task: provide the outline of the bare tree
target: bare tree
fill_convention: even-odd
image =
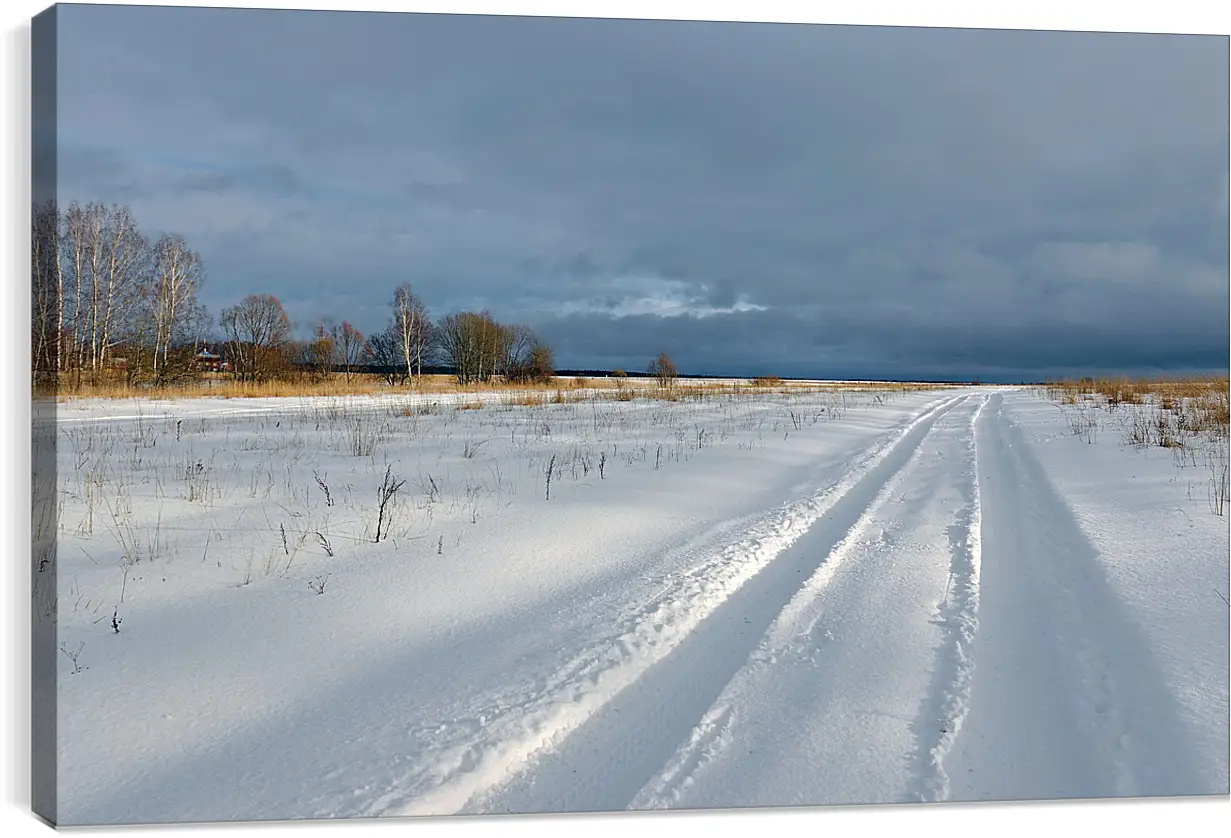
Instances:
[[[405,283],[396,287],[392,303],[393,313],[393,328],[401,348],[401,354],[409,375],[421,376],[423,363],[427,360],[434,342],[433,337],[433,325],[422,302],[413,291],[410,284]]]
[[[135,220],[127,207],[90,203],[83,207],[75,203],[70,206],[65,221],[65,235],[71,250],[70,268],[74,279],[73,340],[78,371],[88,369],[95,378],[105,368],[108,353],[116,341],[115,334],[135,300],[137,283],[147,277],[148,244],[138,231]]]
[[[312,336],[301,348],[300,359],[307,367],[312,378],[319,381],[325,379],[332,370],[337,351],[334,335],[334,326],[327,320],[323,320],[314,328]]]
[[[228,353],[234,364],[236,374],[243,380],[255,381],[265,379],[278,370],[285,350],[291,339],[291,325],[285,310],[276,296],[254,294],[247,297],[237,305],[226,309],[221,313],[220,324],[226,340]]]
[[[554,362],[554,354],[551,348],[543,343],[539,342],[532,347],[528,356],[527,367],[530,380],[542,383],[549,381],[555,375]]]
[[[120,347],[124,347],[130,379],[140,376],[162,381],[178,342],[190,340],[201,333],[203,310],[196,298],[203,275],[200,257],[188,248],[183,237],[167,234],[152,248],[127,206],[72,202],[64,212],[51,203],[35,209],[32,271],[35,330],[32,335],[35,364],[64,383],[65,373],[72,371],[79,386],[85,373],[95,380],[111,371]]]
[[[34,207],[32,211],[31,293],[31,334],[32,368],[35,386],[55,387],[61,367],[63,316],[63,275],[59,258],[61,215],[58,206],[52,200]]]
[[[79,367],[88,368],[93,373],[97,368],[99,319],[99,292],[101,284],[100,267],[103,259],[104,237],[103,227],[106,208],[101,204],[93,203],[86,207],[83,217],[83,225],[79,233],[82,240],[82,270],[85,295],[79,299],[78,306],[82,329],[81,333]]]
[[[471,321],[474,315],[467,313],[445,315],[436,325],[435,334],[435,343],[443,361],[454,369],[454,373],[460,384],[469,383],[477,374],[477,366],[474,362],[474,345],[473,330]]]
[[[189,249],[182,236],[171,234],[162,236],[154,246],[154,276],[148,295],[148,315],[152,327],[153,347],[153,376],[156,383],[165,383],[170,376],[169,360],[172,347],[185,341],[199,290],[203,280],[202,262],[198,254]],[[192,348],[194,354],[197,347]]]
[[[533,329],[524,325],[512,325],[506,327],[506,339],[503,346],[503,356],[501,360],[499,372],[511,380],[521,377],[522,368],[532,349],[538,341]]]
[[[368,343],[371,361],[378,369],[385,382],[391,386],[400,386],[405,384],[409,375],[408,367],[404,366],[404,356],[395,322],[385,328],[385,329],[369,338]]]
[[[544,382],[554,377],[554,359],[552,351],[529,326],[520,325],[506,327],[509,339],[506,345],[502,373],[508,380],[516,382]]]
[[[647,372],[657,378],[660,387],[666,388],[672,385],[679,374],[674,362],[666,352],[660,352],[648,365]]]
[[[551,351],[529,326],[498,324],[487,310],[480,312],[463,312],[446,316],[437,323],[435,329],[435,343],[442,360],[454,369],[459,383],[486,382],[500,375],[511,381],[549,380],[554,374],[554,361]]]
[[[512,328],[496,322],[488,310],[484,310],[473,317],[472,324],[476,348],[478,380],[486,382],[503,373],[503,361],[507,358],[512,338]]]
[[[62,257],[70,275],[69,285],[65,288],[66,308],[65,315],[69,322],[65,359],[65,368],[70,367],[76,371],[76,380],[79,385],[85,358],[85,345],[84,336],[87,330],[86,317],[89,311],[88,298],[93,281],[92,266],[94,262],[91,218],[96,206],[83,207],[76,201],[69,206],[64,218],[64,250]]]
[[[336,347],[337,355],[342,364],[347,382],[350,382],[354,368],[361,365],[369,355],[369,349],[364,335],[348,321],[344,321],[340,327],[336,327],[334,331],[334,343]]]
[[[104,234],[101,273],[94,281],[103,285],[99,298],[101,303],[96,320],[98,324],[94,364],[96,371],[106,367],[111,350],[124,339],[139,298],[142,286],[149,281],[153,256],[147,238],[140,233],[135,218],[127,207],[118,204],[105,212],[103,227]],[[172,332],[186,324],[196,305],[196,296],[203,274],[199,256],[188,250],[182,238],[175,236],[179,248],[193,257],[193,267],[188,274],[190,285],[181,280],[176,283],[178,301]],[[161,263],[153,263],[156,270],[153,276],[155,283],[162,282]],[[167,353],[165,348],[163,353],[164,367]]]
[[[478,312],[464,312],[446,316],[435,326],[436,345],[444,362],[453,367],[459,383],[488,382],[497,374],[506,351],[510,330],[495,322],[488,311]]]

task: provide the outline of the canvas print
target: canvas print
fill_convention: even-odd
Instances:
[[[91,825],[1228,795],[1228,38],[1214,36],[59,4],[33,20],[32,390],[33,810],[54,825]]]

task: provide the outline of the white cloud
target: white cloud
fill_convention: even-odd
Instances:
[[[606,297],[567,301],[549,306],[549,311],[557,315],[592,314],[606,315],[614,319],[639,316],[654,316],[662,318],[688,317],[703,318],[753,311],[767,311],[766,306],[750,302],[746,295],[741,295],[729,306],[714,306],[706,300],[709,288],[706,284],[694,285],[678,280],[649,277],[618,277],[608,283],[612,290]]]

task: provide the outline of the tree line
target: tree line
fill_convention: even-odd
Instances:
[[[37,383],[94,380],[114,365],[119,353],[152,382],[166,383],[184,366],[184,348],[198,342],[207,327],[207,316],[197,297],[205,273],[200,257],[179,234],[166,234],[152,241],[142,234],[130,209],[121,205],[73,203],[65,211],[53,203],[34,207],[32,226],[32,364]]]
[[[405,384],[435,363],[450,367],[462,385],[501,379],[518,382],[544,381],[554,376],[553,351],[529,326],[497,322],[488,311],[451,313],[434,322],[410,284],[398,285],[391,297],[389,322],[377,334],[365,335],[349,322],[318,321],[307,340],[296,340],[289,316],[277,296],[253,293],[212,319],[198,298],[206,276],[202,259],[179,234],[165,234],[152,241],[142,233],[127,206],[74,202],[64,209],[53,202],[34,207],[32,223],[32,371],[36,387],[62,388],[122,379],[129,385],[163,386],[199,376],[201,349],[210,345],[220,348],[229,373],[241,380],[255,382],[304,375],[321,378],[339,371],[348,378],[374,368],[391,384]]]

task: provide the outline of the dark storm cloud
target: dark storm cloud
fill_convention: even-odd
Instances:
[[[640,366],[656,349],[670,347],[687,370],[900,375],[997,371],[1018,377],[1061,368],[1226,367],[1227,357],[1227,38],[1201,37],[101,7],[67,7],[61,30],[61,180],[65,196],[128,201],[147,224],[182,231],[205,256],[215,307],[255,289],[279,293],[299,320],[340,314],[378,328],[392,285],[409,279],[436,313],[473,306],[540,327],[567,366]]]

